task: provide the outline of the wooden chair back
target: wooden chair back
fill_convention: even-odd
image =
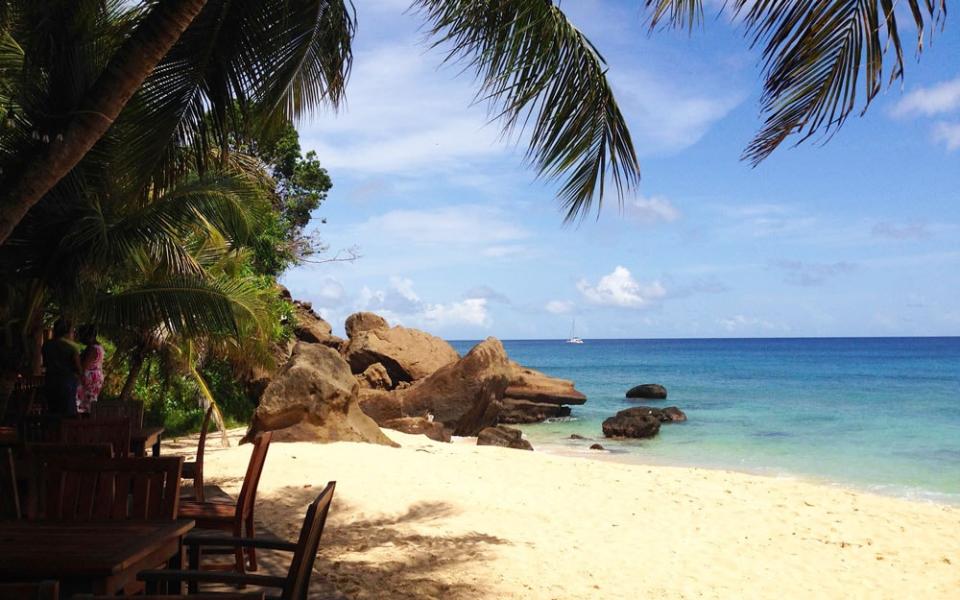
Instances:
[[[61,435],[60,430],[62,419],[59,415],[24,415],[19,422],[19,428],[20,440],[25,443],[36,442],[59,442]]]
[[[253,442],[253,448],[244,479],[237,501],[237,517],[243,519],[252,519],[253,515],[257,491],[267,453],[272,437],[272,432],[266,432],[257,436]]]
[[[171,520],[177,517],[182,457],[122,458],[80,459],[68,458],[50,459],[47,464],[45,518],[52,520],[76,521],[117,520]]]
[[[129,455],[130,449],[130,437],[131,419],[125,418],[81,419],[66,419],[61,422],[60,430],[60,443],[85,445],[98,444],[111,444],[114,457],[124,457]]]
[[[33,460],[44,464],[51,459],[66,458],[91,459],[114,458],[113,446],[107,443],[97,444],[38,443],[31,443],[26,446],[26,455]]]
[[[59,583],[56,581],[43,581],[38,583],[0,583],[0,597],[4,600],[59,600]]]
[[[308,600],[310,580],[319,544],[328,514],[335,488],[336,482],[329,482],[320,494],[308,508],[288,573],[282,596],[283,600]]]
[[[196,458],[190,466],[189,472],[189,476],[193,481],[194,496],[198,502],[202,502],[205,500],[204,493],[204,485],[203,468],[206,440],[214,408],[212,403],[205,413],[200,432],[197,449]],[[185,470],[185,477],[188,475]]]
[[[143,426],[144,407],[143,402],[132,400],[128,401],[106,400],[100,400],[93,403],[91,407],[91,417],[96,420],[103,419],[130,418],[131,427],[140,430]]]
[[[17,520],[21,518],[18,484],[11,448],[4,448],[0,450],[0,521],[7,520]]]

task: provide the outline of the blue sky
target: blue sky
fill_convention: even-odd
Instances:
[[[829,143],[783,147],[756,169],[738,159],[760,123],[757,107],[761,83],[757,56],[734,23],[709,16],[702,32],[647,34],[637,2],[606,0],[565,1],[561,6],[607,57],[614,86],[633,133],[644,175],[638,194],[628,197],[621,214],[613,201],[578,226],[565,226],[552,187],[523,165],[522,147],[501,139],[482,106],[472,106],[475,83],[456,66],[441,67],[443,54],[424,45],[420,18],[405,13],[406,0],[359,1],[355,62],[345,111],[319,114],[299,125],[303,148],[316,150],[335,183],[328,200],[315,214],[328,220],[318,231],[332,251],[356,246],[362,258],[354,262],[298,266],[283,278],[295,297],[307,300],[341,332],[344,318],[356,310],[374,310],[395,323],[422,328],[451,339],[567,337],[573,319],[584,338],[960,335],[960,63],[960,21],[954,13],[918,61],[909,54],[906,82],[883,92],[863,118],[853,117]]]

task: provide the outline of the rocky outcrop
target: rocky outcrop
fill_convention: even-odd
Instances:
[[[602,426],[604,437],[649,438],[654,437],[659,432],[661,423],[659,418],[651,414],[649,407],[636,407],[620,411],[614,416],[603,421]]]
[[[359,383],[362,388],[371,389],[388,390],[392,388],[392,382],[386,369],[381,363],[375,363],[366,368],[364,372],[356,376]]]
[[[347,318],[346,327],[349,340],[343,349],[343,354],[353,373],[359,374],[375,363],[381,363],[386,370],[392,383],[421,381],[442,367],[455,362],[460,358],[456,351],[444,340],[424,332],[399,326],[389,327],[386,321],[373,313],[357,313]]]
[[[637,399],[667,399],[667,391],[665,387],[659,384],[642,384],[632,388],[626,392],[626,398]]]
[[[508,398],[503,398],[499,421],[506,424],[520,424],[539,423],[551,418],[569,417],[571,413],[571,407],[554,404],[531,402],[524,400],[516,400]]]
[[[426,378],[406,388],[391,391],[365,390],[360,394],[360,405],[364,412],[382,425],[391,420],[406,417],[431,417],[453,431],[454,435],[468,436],[476,435],[484,428],[496,424],[501,410],[501,401],[508,382],[509,363],[502,345],[496,338],[489,338],[476,346],[460,360],[442,367]]]
[[[629,409],[638,414],[644,412],[658,419],[661,423],[682,422],[687,420],[685,413],[675,406],[663,408],[657,408],[645,406],[640,406]]]
[[[440,423],[424,417],[403,417],[386,421],[381,425],[383,427],[410,434],[422,434],[433,440],[443,442],[451,442],[451,432]]]
[[[521,366],[515,362],[510,361],[510,382],[505,392],[500,422],[512,424],[541,422],[547,419],[570,416],[571,411],[569,405],[579,405],[586,402],[586,396],[577,390],[572,381],[551,377],[541,372]]]
[[[513,428],[500,425],[493,427],[488,427],[481,430],[478,435],[477,444],[479,446],[487,445],[526,450],[534,450],[529,441],[522,438],[522,431]]]
[[[598,450],[602,451],[606,449],[599,443],[593,443],[589,448],[589,449],[594,450]]]
[[[329,442],[338,441],[355,441],[394,445],[383,433],[372,419],[361,411],[358,404],[359,385],[338,352],[322,344],[297,342],[286,364],[273,378],[263,392],[246,437],[250,439],[261,431],[276,431],[276,440]]]
[[[332,326],[313,311],[311,303],[298,301],[293,301],[296,321],[293,331],[296,339],[309,343],[319,343],[338,350],[343,346],[344,340],[332,334]]]
[[[346,319],[345,326],[345,330],[348,338],[352,338],[363,332],[385,329],[389,329],[389,324],[384,318],[370,312],[359,312],[351,315]]]

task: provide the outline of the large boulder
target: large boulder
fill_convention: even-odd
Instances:
[[[386,369],[381,363],[375,363],[366,368],[357,378],[361,388],[370,389],[390,390],[393,387],[392,382]]]
[[[293,330],[296,339],[308,343],[319,343],[338,350],[343,345],[344,340],[332,334],[332,326],[313,311],[311,303],[294,300],[294,306],[295,322]]]
[[[489,338],[477,345],[460,360],[444,366],[424,379],[408,387],[387,392],[380,390],[361,390],[360,405],[363,410],[381,425],[390,420],[406,417],[430,417],[453,431],[454,435],[467,436],[477,435],[483,428],[496,424],[500,413],[503,395],[509,381],[509,362],[502,344],[495,338]]]
[[[522,432],[517,429],[500,425],[493,427],[488,427],[481,430],[478,435],[477,444],[479,446],[487,445],[526,450],[534,450],[529,441],[522,438]]]
[[[602,426],[604,437],[651,438],[659,433],[661,422],[659,418],[651,414],[649,407],[636,407],[620,411],[614,416],[603,421]]]
[[[352,338],[363,332],[385,329],[389,329],[389,324],[383,317],[370,312],[359,312],[351,315],[346,319],[345,326],[345,330],[348,338]]]
[[[354,374],[363,373],[370,365],[381,363],[385,368],[393,384],[418,381],[425,378],[444,366],[455,362],[461,357],[445,340],[424,332],[399,326],[389,327],[384,319],[371,313],[357,313],[347,318],[346,329],[350,339],[342,351]]]
[[[574,388],[574,382],[569,380],[551,377],[541,372],[524,367],[515,362],[510,361],[510,382],[505,394],[505,398],[544,404],[567,405],[583,405],[586,401],[586,396]]]
[[[358,403],[359,385],[347,365],[338,352],[321,344],[298,342],[293,349],[290,359],[266,387],[260,399],[260,403],[254,414],[246,439],[250,439],[261,431],[277,431],[276,440],[329,442],[340,441],[353,441],[395,445],[380,429],[374,421],[360,410]]]
[[[637,399],[667,399],[667,391],[665,387],[659,384],[642,384],[634,387],[626,392],[626,398]]]
[[[451,436],[450,430],[444,427],[443,424],[424,417],[404,417],[385,421],[381,426],[387,428],[410,434],[422,434],[433,440],[443,442],[451,442]]]
[[[505,397],[502,402],[499,422],[507,424],[520,424],[539,423],[551,418],[561,418],[570,416],[572,410],[569,406],[547,403],[532,402],[525,400],[517,400]]]

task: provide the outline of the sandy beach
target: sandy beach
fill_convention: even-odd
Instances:
[[[276,443],[271,446],[258,496],[257,519],[274,534],[294,539],[305,508],[329,479],[339,483],[314,577],[317,595],[335,592],[346,598],[421,599],[711,598],[957,598],[960,593],[960,507],[908,501],[800,481],[715,470],[625,464],[459,443],[445,444],[390,431],[400,448],[354,443]],[[211,435],[206,456],[207,481],[234,495],[239,489],[251,446],[236,446],[240,431],[233,431],[231,448],[225,448]],[[188,452],[195,447],[195,437],[168,442],[166,452]]]

